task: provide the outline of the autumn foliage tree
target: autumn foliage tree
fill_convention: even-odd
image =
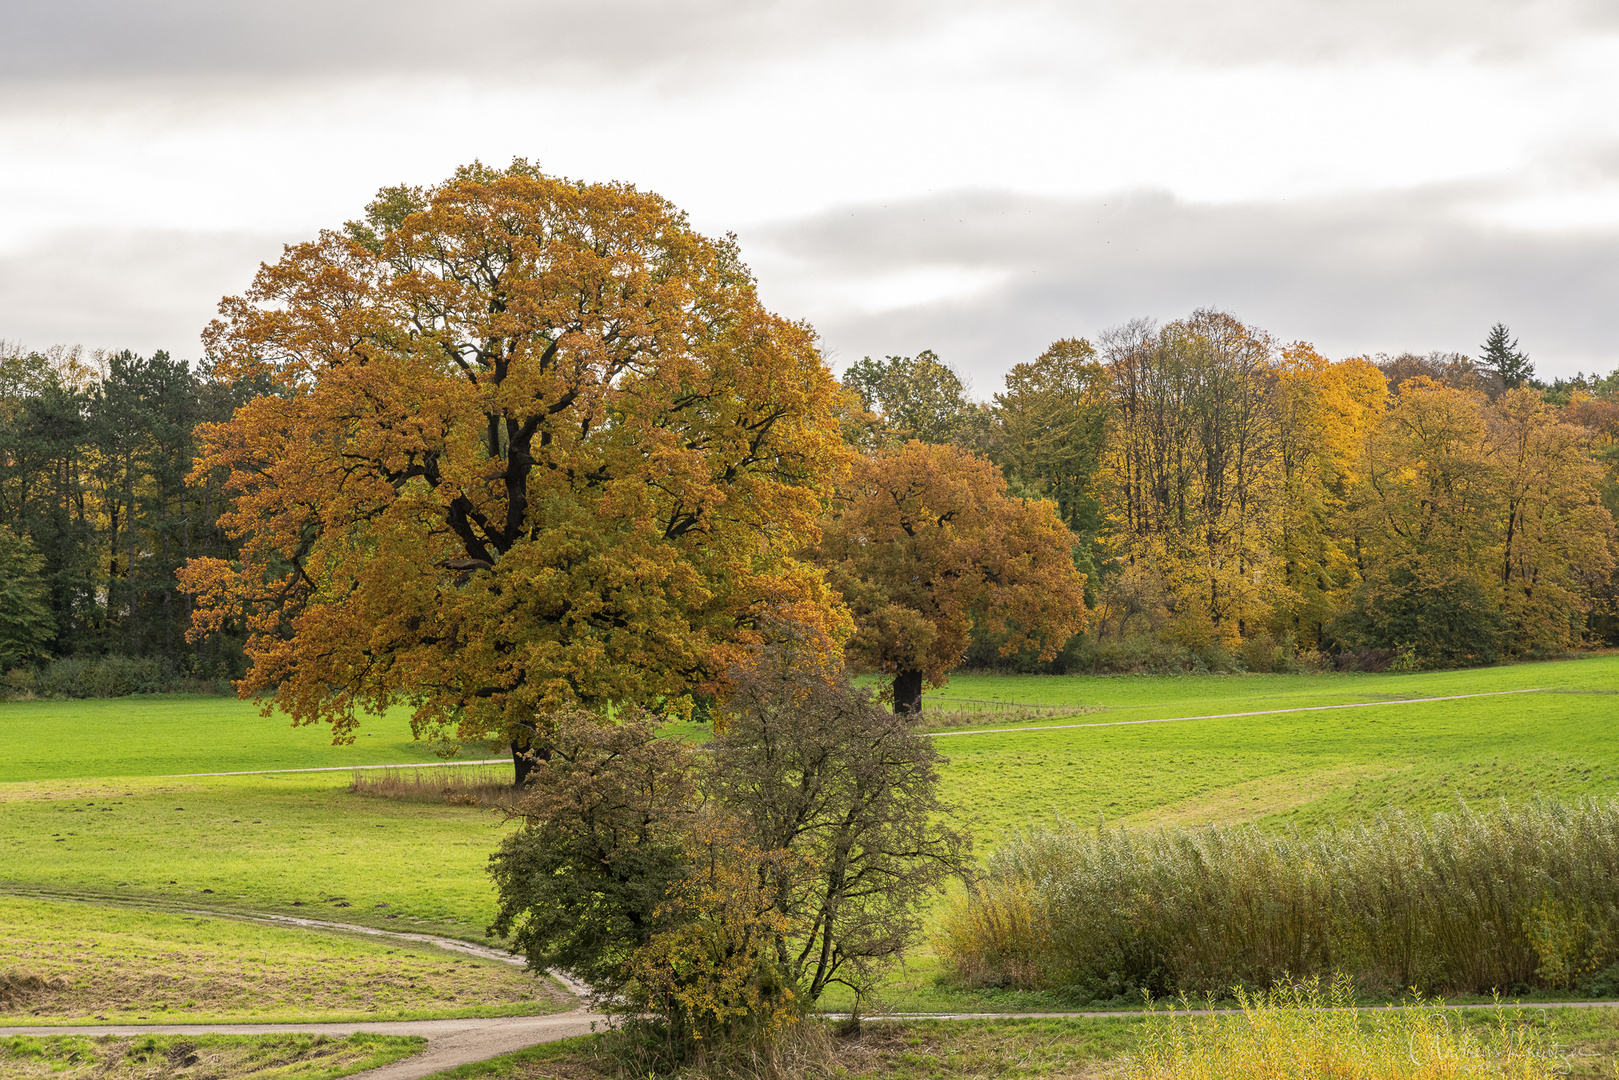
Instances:
[[[1282,484],[1276,451],[1277,417],[1272,405],[1271,341],[1262,333],[1221,312],[1202,311],[1157,329],[1139,322],[1111,335],[1105,346],[1113,385],[1115,437],[1109,450],[1107,495],[1122,565],[1121,584],[1138,605],[1163,609],[1182,639],[1192,644],[1235,643],[1265,623],[1282,587],[1272,544],[1282,505]]]
[[[701,237],[667,201],[626,185],[574,183],[548,176],[520,159],[504,170],[471,165],[436,187],[385,189],[360,220],[287,249],[279,263],[263,266],[248,293],[224,300],[205,341],[226,377],[266,379],[274,391],[245,404],[229,422],[205,428],[198,473],[226,469],[235,503],[224,523],[240,546],[240,560],[193,559],[181,577],[198,602],[194,633],[206,633],[232,616],[245,620],[253,666],[240,692],[270,697],[298,722],[330,722],[338,739],[351,737],[361,712],[409,701],[416,733],[506,739],[517,753],[547,733],[534,730],[535,715],[572,703],[678,700],[693,689],[715,689],[765,613],[830,630],[837,608],[818,571],[792,555],[816,538],[816,520],[844,461],[835,415],[839,390],[817,351],[811,329],[766,312],[733,243]]]
[[[1075,569],[1072,537],[1050,502],[1010,497],[1005,479],[990,461],[957,449],[914,441],[870,455],[860,463],[826,528],[819,556],[855,616],[856,630],[847,647],[855,665],[890,676],[895,712],[920,712],[923,685],[943,685],[949,669],[960,662],[974,627],[1003,640],[1002,655],[1032,647],[1047,660],[1085,625],[1084,574]]]

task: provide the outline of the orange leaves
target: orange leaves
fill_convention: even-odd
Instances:
[[[808,329],[764,311],[733,246],[699,237],[666,201],[623,185],[583,185],[556,180],[519,161],[504,171],[472,165],[438,188],[384,190],[363,221],[288,250],[241,298],[226,299],[208,340],[225,375],[269,378],[276,390],[209,433],[200,469],[229,468],[236,505],[225,523],[243,546],[239,572],[200,566],[189,572],[202,597],[201,628],[235,611],[251,619],[249,692],[270,692],[299,719],[351,724],[354,707],[415,699],[419,733],[454,722],[462,739],[487,734],[520,738],[537,707],[656,698],[712,685],[766,606],[833,630],[837,607],[822,583],[789,555],[815,539],[817,515],[846,460],[836,426],[837,390]]]
[[[948,669],[960,661],[974,623],[1004,640],[1005,655],[1033,645],[1047,660],[1084,626],[1083,575],[1074,568],[1071,537],[1049,502],[1010,498],[1003,477],[990,462],[954,448],[913,441],[861,461],[842,507],[829,524],[821,551],[824,563],[855,614],[857,630],[849,649],[856,662],[895,676],[919,672],[935,685],[941,684]]]

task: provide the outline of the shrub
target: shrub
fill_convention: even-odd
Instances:
[[[114,654],[96,658],[68,657],[50,661],[36,672],[25,669],[8,673],[5,688],[16,697],[32,695],[54,698],[106,698],[158,693],[231,694],[233,690],[227,673],[188,673],[160,658],[148,657],[134,658]]]
[[[1349,972],[1366,990],[1485,993],[1534,987],[1563,988],[1593,976],[1619,955],[1619,801],[1588,801],[1573,806],[1551,803],[1479,814],[1464,807],[1425,823],[1398,815],[1313,835],[1236,827],[1142,829],[1059,826],[1015,834],[991,858],[987,876],[946,915],[938,946],[962,979],[1039,988],[1068,988],[1073,996],[1109,997],[1142,989],[1157,994],[1224,992],[1233,986],[1268,987],[1289,977]],[[994,929],[1031,920],[1029,929],[1010,939]]]
[[[490,933],[513,937],[532,968],[563,967],[592,984],[600,1003],[635,1019],[637,1045],[667,1067],[703,1058],[714,1043],[770,1039],[836,982],[865,995],[882,970],[920,937],[920,910],[967,863],[969,839],[946,825],[949,809],[937,798],[939,753],[908,719],[880,707],[807,641],[790,637],[729,672],[731,692],[715,717],[718,733],[700,752],[676,739],[658,738],[653,722],[637,709],[621,709],[612,724],[580,711],[548,716],[540,726],[550,739],[512,816],[524,819],[490,859],[500,905]]]
[[[1239,1014],[1196,1015],[1175,1011],[1150,1013],[1138,1049],[1123,1063],[1122,1080],[1326,1080],[1342,1076],[1365,1080],[1549,1080],[1556,1074],[1551,1047],[1529,1025],[1497,1008],[1495,1026],[1480,1036],[1435,1007],[1417,1007],[1394,1011],[1355,1011],[1349,984],[1339,980],[1324,994],[1317,980],[1268,993],[1238,992]]]

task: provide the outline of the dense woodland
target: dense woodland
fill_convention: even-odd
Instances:
[[[0,654],[13,685],[30,683],[28,664],[52,658],[90,662],[111,656],[143,662],[134,664],[69,664],[67,675],[92,680],[62,692],[151,689],[240,676],[245,663],[239,638],[226,634],[194,645],[186,642],[192,604],[174,575],[189,557],[206,554],[230,557],[230,544],[217,525],[224,501],[220,476],[192,476],[197,425],[225,419],[256,391],[253,386],[225,384],[162,352],[145,359],[129,352],[99,356],[59,347],[40,354],[0,344],[0,618]]]
[[[994,463],[1014,496],[1053,503],[1086,584],[1087,628],[1044,658],[1019,635],[1016,616],[970,617],[967,633],[942,647],[975,666],[1035,670],[1282,670],[1301,665],[1373,668],[1479,664],[1619,642],[1614,516],[1619,510],[1619,375],[1538,383],[1525,354],[1497,326],[1478,357],[1440,353],[1328,361],[1305,343],[1283,344],[1223,313],[1200,312],[1163,326],[1135,321],[1091,341],[1067,339],[1013,369],[991,401],[974,401],[960,376],[933,353],[857,361],[842,376],[851,396],[843,435],[872,460],[916,440]],[[241,676],[243,636],[229,627],[198,642],[186,641],[193,603],[174,576],[190,557],[235,557],[219,518],[226,505],[223,474],[194,472],[197,425],[220,422],[265,389],[167,356],[0,349],[0,656],[14,690],[33,686],[52,660],[76,662],[49,692],[148,689]],[[109,656],[142,662],[118,675],[95,674]],[[828,557],[834,581],[851,597],[860,584]]]

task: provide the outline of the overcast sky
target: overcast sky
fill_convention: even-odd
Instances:
[[[1570,0],[1078,0],[1068,3],[950,0],[595,0],[588,2],[369,0],[0,0],[0,339],[199,354],[198,335],[222,295],[239,291],[280,247],[355,216],[381,185],[436,182],[472,158],[502,165],[518,154],[571,178],[627,180],[671,198],[708,234],[736,231],[769,306],[814,323],[833,362],[932,348],[969,375],[980,396],[998,390],[1002,373],[1058,337],[1090,335],[1136,316],[1170,320],[1198,307],[1221,307],[1285,340],[1311,340],[1329,356],[1436,349],[1476,352],[1492,322],[1506,321],[1545,376],[1619,367],[1612,315],[1619,295],[1619,3]]]

